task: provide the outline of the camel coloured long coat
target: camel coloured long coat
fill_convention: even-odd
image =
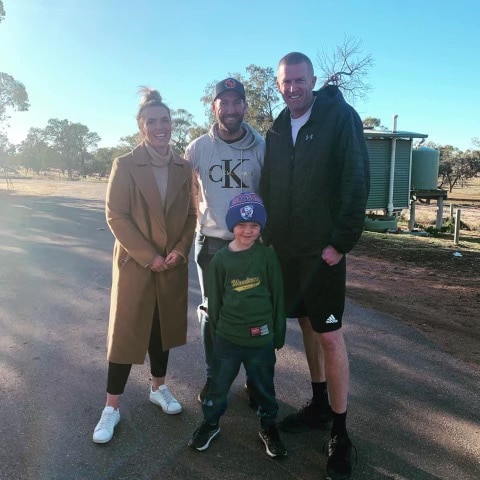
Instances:
[[[146,266],[158,255],[165,256],[173,250],[179,251],[187,260],[193,238],[196,221],[196,203],[193,189],[193,178],[190,163],[174,154],[170,162],[165,205],[163,205],[145,144],[141,144],[130,153],[116,159],[113,164],[107,191],[106,206],[106,220],[115,238],[113,254],[111,299],[107,345],[107,357],[110,362],[126,364],[143,364],[147,353],[155,305],[158,303],[163,350],[186,344],[187,327],[188,262],[181,263],[173,269],[163,272],[153,272]]]

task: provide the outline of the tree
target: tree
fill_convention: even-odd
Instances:
[[[280,106],[280,99],[276,83],[276,76],[272,67],[262,67],[251,64],[246,69],[248,75],[245,86],[249,107],[247,117],[250,122],[255,125],[262,134],[266,132],[274,119],[275,113]]]
[[[67,120],[50,119],[44,131],[45,133],[45,137],[54,150],[60,155],[62,165],[61,166],[62,170],[67,170],[70,179],[73,177],[73,169],[78,161],[78,152],[76,149],[75,141],[71,127],[72,123]]]
[[[195,127],[191,128],[190,132],[190,136],[191,140],[193,140],[207,133],[208,133],[209,129],[210,128],[208,124],[203,124],[205,125],[198,125]]]
[[[130,148],[120,147],[109,147],[107,148],[103,147],[97,149],[93,155],[91,159],[86,166],[86,173],[89,175],[97,175],[101,177],[107,176],[110,171],[113,161],[116,157],[120,156],[130,151]]]
[[[76,122],[73,126],[75,135],[78,143],[78,147],[80,159],[80,174],[85,177],[87,174],[85,166],[87,159],[91,158],[91,150],[96,148],[101,139],[99,135],[95,132],[90,132],[86,126]]]
[[[22,83],[16,80],[10,75],[6,73],[0,72],[0,126],[9,118],[6,113],[8,107],[18,111],[25,111],[29,109],[28,96],[25,87]],[[0,23],[5,19],[5,12],[2,1],[0,1]]]
[[[62,169],[68,172],[69,179],[73,178],[73,170],[79,166],[81,175],[86,175],[85,168],[85,163],[90,154],[90,149],[94,149],[100,140],[98,134],[89,131],[88,127],[79,123],[74,123],[70,122],[66,119],[62,120],[56,119],[50,119],[44,131],[45,137],[48,141],[50,145],[60,156],[62,164]]]
[[[121,149],[125,149],[125,153],[134,149],[141,141],[141,137],[139,133],[135,133],[130,135],[124,136],[120,138],[120,143],[118,147],[115,148]]]
[[[363,126],[365,128],[369,129],[373,129],[380,126],[381,124],[381,120],[378,118],[370,117],[366,117],[366,118],[362,120]]]
[[[364,129],[372,129],[382,131],[388,131],[388,128],[381,124],[381,120],[379,118],[373,117],[367,117],[362,120],[362,121]]]
[[[18,153],[17,157],[20,164],[27,168],[29,168],[38,173],[49,168],[60,168],[61,164],[59,155],[48,144],[46,139],[44,130],[37,128],[30,128],[26,138],[18,146]]]
[[[178,154],[183,155],[187,146],[192,139],[191,131],[199,126],[194,121],[194,116],[184,109],[179,109],[177,110],[172,110],[172,131],[171,142],[174,149]]]
[[[249,108],[247,112],[247,121],[253,125],[262,135],[267,131],[274,119],[275,113],[280,106],[278,90],[276,84],[276,76],[274,70],[270,67],[265,68],[251,64],[246,69],[248,76],[245,83],[246,95],[248,102]]]
[[[0,166],[5,166],[8,164],[10,164],[14,154],[15,154],[15,146],[10,143],[7,136],[2,132],[0,132]]]
[[[439,173],[440,181],[440,187],[448,185],[450,194],[456,185],[460,185],[465,186],[466,181],[476,176],[480,171],[480,151],[468,150],[464,152],[450,145],[442,146],[430,142],[428,145],[440,151]]]
[[[28,96],[24,85],[16,80],[10,75],[0,72],[0,124],[4,122],[9,118],[6,113],[7,108],[10,107],[18,111],[25,111],[29,109]]]
[[[318,65],[325,79],[322,86],[324,87],[331,84],[336,85],[343,90],[346,98],[353,103],[357,100],[366,98],[372,87],[366,81],[367,75],[369,70],[374,64],[373,57],[369,54],[364,56],[362,52],[362,42],[354,37],[345,37],[343,43],[335,47],[332,53],[323,49],[317,56]]]

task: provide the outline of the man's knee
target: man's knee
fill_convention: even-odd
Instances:
[[[345,349],[345,345],[343,335],[343,330],[342,328],[332,331],[320,333],[317,334],[321,344],[324,351],[337,351],[341,349]]]

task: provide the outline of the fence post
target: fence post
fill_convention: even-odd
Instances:
[[[461,209],[457,209],[456,212],[455,224],[454,237],[454,244],[458,246],[460,234],[460,225]]]
[[[437,198],[437,206],[436,227],[437,230],[440,231],[442,230],[443,218],[443,197],[441,196]]]
[[[450,203],[450,211],[449,216],[450,222],[453,222],[454,218],[453,219],[454,205],[453,203]]]
[[[413,199],[411,199],[410,202],[410,215],[408,227],[411,232],[414,228],[415,224],[415,211],[416,201]]]

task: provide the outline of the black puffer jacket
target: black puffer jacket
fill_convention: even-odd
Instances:
[[[324,247],[330,244],[343,253],[350,251],[361,236],[364,223],[366,203],[369,191],[369,166],[368,155],[364,139],[362,122],[354,109],[346,103],[337,86],[328,86],[314,93],[316,100],[309,120],[299,131],[295,146],[292,142],[290,112],[286,107],[276,119],[267,134],[266,156],[262,173],[260,192],[264,200],[268,215],[267,226],[263,235],[265,241],[272,244],[280,255],[304,256],[320,254]]]

